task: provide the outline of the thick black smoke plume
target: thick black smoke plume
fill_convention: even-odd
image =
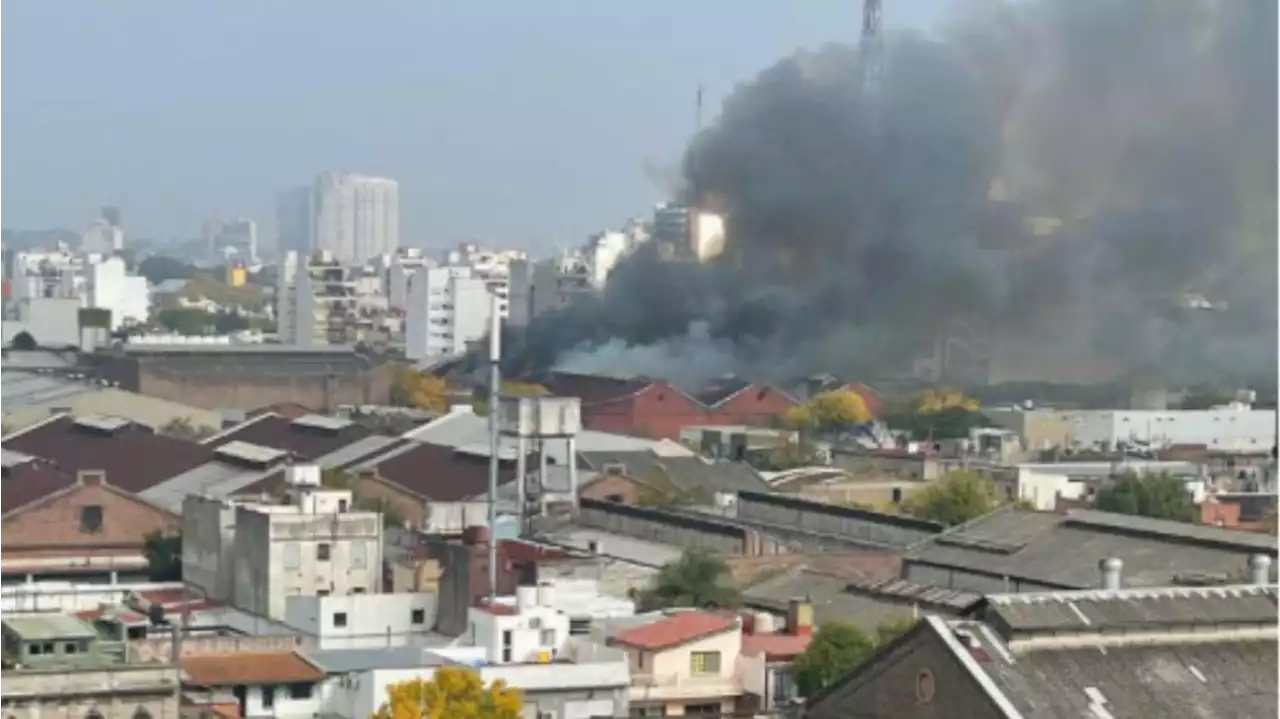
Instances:
[[[783,379],[809,373],[902,375],[942,345],[989,358],[991,380],[1099,381],[1135,371],[1179,381],[1273,380],[1276,368],[1276,3],[1272,0],[1173,2],[1166,0],[1031,0],[972,3],[940,40],[908,32],[888,38],[887,75],[875,94],[862,90],[857,50],[837,45],[784,59],[727,98],[720,117],[691,144],[684,161],[685,200],[726,217],[728,241],[724,255],[708,264],[663,261],[652,247],[639,251],[615,270],[602,297],[536,319],[515,341],[512,370],[562,369],[659,375],[690,383],[730,372]]]

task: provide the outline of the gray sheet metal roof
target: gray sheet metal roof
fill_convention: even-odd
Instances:
[[[1025,632],[1070,631],[1096,632],[1111,629],[1156,629],[1180,626],[1226,624],[1277,624],[1277,591],[1275,587],[1247,586],[1082,592],[1010,594],[989,597],[986,615],[1014,635]]]
[[[3,409],[11,410],[26,406],[43,404],[89,392],[96,392],[102,390],[102,386],[65,378],[28,372],[4,371],[0,376],[2,380],[2,391]]]
[[[701,490],[707,492],[770,491],[769,485],[753,468],[744,463],[707,460],[698,456],[680,457],[657,456],[651,449],[636,451],[611,451],[590,449],[579,451],[579,455],[594,469],[601,471],[606,464],[620,464],[625,466],[627,474],[643,481],[653,472],[661,471],[676,485],[687,491]]]
[[[1219,573],[1244,567],[1249,555],[1260,552],[1276,556],[1276,538],[1258,534],[1085,510],[1064,515],[1015,509],[1002,509],[918,544],[904,554],[904,564],[918,563],[961,569],[998,577],[1026,580],[1052,586],[1088,588],[1099,585],[1098,560],[1116,556],[1124,561],[1123,586],[1136,587],[1169,586],[1176,575],[1192,572]]]
[[[343,468],[352,463],[370,456],[384,449],[403,441],[402,438],[382,435],[370,435],[322,456],[317,459],[317,464],[327,468]]]
[[[183,501],[188,494],[205,495],[215,498],[226,498],[242,488],[254,483],[277,470],[278,466],[262,469],[250,469],[223,462],[214,461],[206,463],[145,490],[138,495],[144,500],[181,515]]]
[[[26,640],[70,638],[91,638],[96,636],[94,629],[86,622],[68,614],[54,613],[11,615],[2,620],[5,626]]]
[[[384,648],[355,649],[311,650],[305,652],[306,657],[330,674],[339,674],[380,669],[414,668],[440,666],[448,662],[442,657],[431,651],[430,647],[446,647],[452,640],[444,635],[424,635],[422,645]]]
[[[488,448],[488,418],[465,412],[458,412],[440,418],[407,433],[403,436],[426,443],[457,448],[473,446]],[[579,454],[595,451],[607,452],[648,451],[660,445],[658,441],[602,432],[584,430],[576,437],[576,449]],[[547,441],[546,446],[547,455],[557,464],[567,464],[567,447],[564,441]],[[503,437],[502,442],[503,450],[513,450],[517,447],[514,439]]]
[[[815,622],[819,625],[832,621],[849,622],[865,631],[874,632],[879,626],[912,615],[913,609],[909,602],[847,591],[850,579],[799,568],[771,577],[751,586],[743,591],[743,601],[747,607],[765,609],[777,614],[786,611],[789,601],[803,596],[813,605]]]
[[[1205,635],[1178,642],[1175,635],[1157,642],[1145,642],[1047,646],[1022,651],[1008,646],[986,626],[976,622],[956,621],[944,626],[947,631],[965,631],[967,645],[955,642],[952,651],[972,654],[960,659],[973,671],[990,679],[988,686],[1027,719],[1043,717],[1275,717],[1277,709],[1277,642],[1273,638],[1235,639]]]

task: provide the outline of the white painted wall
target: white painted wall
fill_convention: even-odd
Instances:
[[[285,603],[285,622],[303,633],[304,649],[330,649],[394,647],[413,644],[431,631],[436,615],[436,595],[417,593],[394,593],[319,597],[315,596],[289,596]],[[338,614],[342,615],[346,626],[338,626]]]

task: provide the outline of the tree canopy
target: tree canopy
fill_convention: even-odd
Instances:
[[[728,583],[730,573],[727,564],[719,557],[699,549],[689,549],[677,560],[663,566],[648,588],[641,593],[639,602],[643,610],[676,607],[716,608],[739,606],[741,599],[739,591]]]
[[[990,478],[971,470],[957,470],[948,473],[939,479],[909,494],[902,503],[902,510],[913,516],[938,522],[950,526],[967,522],[991,511],[998,506],[995,483]]]
[[[188,417],[179,417],[170,421],[160,428],[159,432],[164,435],[197,441],[208,437],[215,433],[209,427],[195,427]]]
[[[853,671],[872,656],[878,648],[885,646],[910,630],[919,621],[907,614],[878,627],[874,635],[870,635],[854,625],[839,621],[826,622],[819,626],[808,647],[794,662],[794,675],[798,691],[802,697],[811,697]]]
[[[10,347],[15,350],[24,351],[34,350],[38,348],[38,344],[34,337],[28,332],[24,330],[17,333],[11,338]]]
[[[806,430],[827,431],[846,429],[870,421],[872,416],[865,400],[859,393],[846,389],[836,389],[818,393],[804,403],[791,408],[783,413],[782,420],[784,425],[794,429]]]
[[[445,379],[431,373],[407,369],[403,369],[397,373],[392,390],[393,403],[433,411],[443,412],[448,410],[446,394],[448,387]]]
[[[432,679],[412,679],[387,686],[387,699],[373,715],[373,719],[520,719],[523,714],[523,696],[519,690],[508,688],[501,679],[486,686],[477,671],[465,667],[447,666],[437,670]]]
[[[908,403],[908,409],[912,412],[918,414],[933,414],[954,408],[974,412],[981,410],[980,402],[955,389],[943,388],[932,388],[923,390],[915,394]]]
[[[165,534],[158,530],[146,535],[144,542],[144,556],[148,565],[148,576],[151,581],[158,582],[179,581],[182,577],[182,534]]]
[[[991,420],[980,412],[958,407],[949,407],[938,411],[923,413],[908,411],[889,412],[885,418],[885,423],[893,429],[906,431],[913,440],[968,438],[971,428],[991,426]]]
[[[137,273],[146,278],[151,284],[158,284],[171,279],[190,279],[195,273],[195,267],[178,259],[158,255],[154,255],[140,261],[137,266]]]
[[[1186,522],[1193,522],[1196,516],[1194,500],[1183,481],[1164,473],[1139,476],[1132,473],[1126,473],[1098,493],[1096,505],[1099,510],[1140,516]]]

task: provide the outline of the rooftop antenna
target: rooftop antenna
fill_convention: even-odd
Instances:
[[[699,82],[696,92],[695,117],[695,138],[701,132],[702,126],[702,121],[705,86]]]
[[[497,516],[499,462],[499,426],[498,415],[501,386],[501,328],[500,299],[495,291],[490,293],[490,331],[489,354],[490,372],[489,395],[489,429],[490,451],[488,502],[488,564],[489,598],[491,602],[497,599],[497,543],[495,535]]]
[[[869,99],[874,99],[882,87],[885,74],[885,62],[882,29],[882,0],[864,0],[862,26],[859,47],[861,92]]]

